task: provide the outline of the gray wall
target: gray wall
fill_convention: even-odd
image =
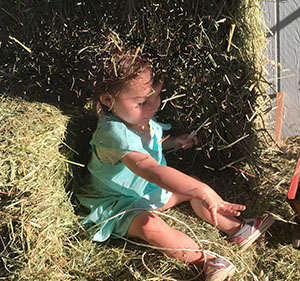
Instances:
[[[270,0],[263,3],[267,25],[273,34],[268,34],[269,43],[266,48],[267,55],[272,62],[268,65],[268,80],[274,83],[275,92],[270,90],[270,94],[273,94],[277,92],[284,92],[284,106],[282,132],[282,137],[285,138],[300,135],[300,0]],[[272,114],[271,121],[274,120],[274,111]],[[275,99],[273,105],[275,106]]]

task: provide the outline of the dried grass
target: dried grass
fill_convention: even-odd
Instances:
[[[0,155],[1,177],[1,226],[0,230],[1,236],[1,256],[4,267],[10,275],[17,278],[19,269],[23,271],[22,280],[30,279],[35,276],[39,279],[63,275],[61,266],[66,258],[63,245],[71,235],[74,222],[74,212],[68,196],[65,191],[65,187],[69,171],[66,157],[60,153],[63,143],[68,118],[47,104],[42,104],[25,102],[20,99],[12,100],[1,95],[0,99],[1,109],[1,150]]]
[[[2,265],[0,271],[3,280],[163,280],[167,277],[173,280],[190,279],[199,274],[196,270],[162,255],[156,251],[133,243],[141,243],[141,241],[110,240],[104,243],[92,243],[77,222],[69,195],[65,190],[71,175],[68,160],[73,160],[72,151],[64,145],[65,136],[70,120],[55,107],[41,103],[30,103],[20,99],[12,99],[1,95],[1,154],[0,161],[1,165],[0,206],[1,217],[0,230],[0,240]],[[246,183],[239,176],[231,180],[220,175],[214,178],[215,184],[223,183],[226,188],[225,197],[236,202],[246,203],[248,208],[243,217],[258,215],[267,210],[275,214],[278,220],[264,237],[253,247],[241,255],[233,245],[228,244],[225,237],[213,227],[197,219],[187,204],[183,204],[165,213],[188,224],[205,248],[226,256],[232,259],[239,271],[232,280],[299,280],[300,268],[296,262],[300,251],[292,248],[290,235],[295,215],[286,201],[287,192],[300,150],[300,137],[284,141],[284,146],[280,149],[271,147],[263,153],[262,159],[265,163],[265,175],[260,183],[247,190],[240,187]],[[186,227],[170,218],[166,218],[169,224],[178,229],[192,235]],[[156,275],[148,272],[143,264],[143,258],[145,263]]]
[[[101,1],[95,0],[75,2],[64,0],[59,2],[24,0],[18,1],[18,5],[11,5],[9,0],[3,0],[0,20],[6,28],[2,48],[3,69],[0,73],[0,77],[4,78],[0,85],[11,95],[17,94],[36,100],[73,104],[83,106],[90,97],[89,86],[91,62],[94,57],[88,57],[88,51],[94,47],[101,46],[111,39],[117,42],[118,38],[126,43],[130,42],[138,48],[149,46],[160,59],[162,69],[166,72],[165,87],[166,87],[164,109],[160,114],[160,119],[172,124],[174,133],[195,129],[210,116],[211,125],[198,133],[203,144],[201,148],[188,154],[186,158],[193,158],[193,165],[199,167],[206,165],[209,169],[222,170],[234,165],[239,168],[248,165],[251,173],[258,173],[257,160],[261,152],[260,133],[254,129],[268,108],[264,87],[266,83],[262,69],[265,61],[261,51],[265,46],[265,37],[261,28],[263,23],[259,0],[194,1],[168,1],[158,2],[153,0],[133,1]]]

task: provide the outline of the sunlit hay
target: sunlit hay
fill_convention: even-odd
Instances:
[[[67,257],[64,251],[64,245],[71,237],[73,230],[75,217],[71,203],[65,189],[69,175],[69,170],[66,156],[59,151],[65,150],[67,156],[71,154],[64,147],[63,143],[69,118],[59,112],[55,107],[44,104],[26,102],[20,99],[15,100],[0,95],[1,149],[0,153],[1,173],[0,193],[1,199],[0,211],[1,215],[1,255],[4,267],[7,271],[4,276],[24,280],[42,280],[51,280],[55,275],[58,279],[64,276],[64,264]]]

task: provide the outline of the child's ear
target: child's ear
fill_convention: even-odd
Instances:
[[[110,94],[106,93],[102,95],[99,98],[102,104],[108,107],[109,108],[111,108],[113,104],[113,98]]]

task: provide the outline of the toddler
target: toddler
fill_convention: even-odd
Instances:
[[[99,76],[94,83],[95,101],[95,107],[99,120],[98,125],[91,141],[92,155],[88,167],[91,177],[89,195],[79,196],[79,200],[90,212],[83,220],[84,224],[93,225],[95,230],[92,234],[92,241],[104,241],[113,235],[118,237],[123,236],[140,238],[152,245],[171,250],[161,250],[166,254],[181,261],[201,266],[205,263],[204,270],[206,280],[223,280],[233,275],[235,268],[227,259],[205,253],[189,236],[171,227],[150,210],[163,211],[185,201],[189,202],[196,215],[200,218],[216,226],[222,231],[229,235],[229,240],[239,245],[243,251],[247,248],[264,232],[270,227],[274,220],[271,215],[267,215],[242,222],[236,218],[244,210],[245,206],[224,201],[215,191],[206,184],[167,165],[162,151],[177,148],[187,149],[197,144],[197,136],[188,139],[186,134],[176,137],[170,137],[163,141],[163,134],[165,130],[169,130],[171,126],[157,122],[153,117],[160,107],[161,99],[160,95],[163,85],[163,77],[156,64],[149,56],[143,54],[141,49],[125,49],[117,45],[107,56],[101,54],[97,57],[99,70]],[[176,250],[176,248],[198,250],[192,251]]]

